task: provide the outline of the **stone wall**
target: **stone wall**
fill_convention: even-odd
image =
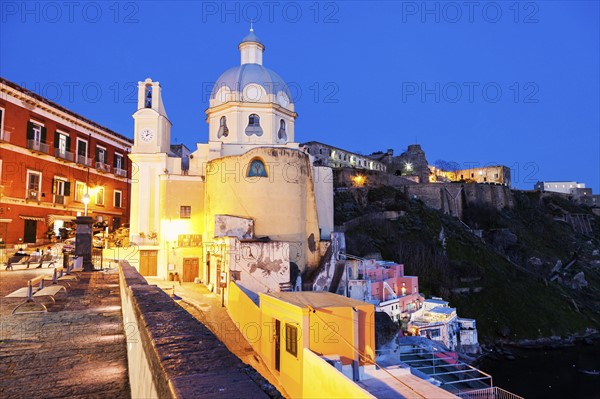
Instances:
[[[267,396],[245,372],[246,366],[219,341],[210,330],[198,321],[158,287],[153,285],[148,285],[145,279],[126,261],[120,261],[120,284],[123,318],[128,341],[127,346],[131,397],[136,398],[189,398],[208,397],[215,398],[248,397],[267,398]]]
[[[402,187],[405,193],[411,198],[421,200],[429,207],[440,210],[447,214],[461,218],[463,213],[464,207],[470,205],[485,205],[493,207],[500,210],[506,207],[512,208],[514,205],[514,199],[511,190],[507,187],[502,185],[484,184],[432,183],[426,183],[415,185],[406,185]]]

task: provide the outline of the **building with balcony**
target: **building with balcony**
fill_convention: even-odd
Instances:
[[[420,309],[424,299],[419,293],[418,276],[404,276],[404,265],[393,262],[367,259],[363,260],[347,260],[348,292],[349,297],[374,304],[377,311],[385,312],[396,322],[407,320],[410,314]]]
[[[472,319],[459,318],[455,308],[449,307],[449,303],[439,298],[434,297],[423,302],[422,308],[412,314],[408,326],[408,330],[410,334],[423,336],[431,340],[441,342],[448,348],[452,350],[461,350],[469,352],[476,352],[478,349],[478,338],[476,326],[476,321]]]
[[[58,235],[61,228],[68,228],[77,215],[85,213],[84,198],[89,198],[88,215],[113,230],[129,220],[130,170],[131,164],[127,156],[131,148],[132,140],[71,111],[8,80],[0,78],[0,241],[9,244],[40,244]]]

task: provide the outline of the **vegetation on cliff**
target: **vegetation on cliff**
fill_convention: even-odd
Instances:
[[[419,200],[409,199],[400,189],[385,186],[374,188],[352,189],[335,193],[335,224],[340,225],[357,217],[383,211],[399,211],[401,215],[397,220],[378,220],[371,223],[360,223],[346,231],[346,251],[358,257],[378,253],[385,259],[404,263],[406,274],[419,276],[420,290],[427,296],[441,296],[457,308],[459,315],[477,319],[481,342],[490,342],[498,339],[519,340],[569,334],[584,331],[587,327],[600,329],[600,218],[592,214],[589,208],[578,206],[560,197],[544,196],[535,192],[513,192],[515,207],[498,210],[483,204],[466,206],[464,210],[463,221],[427,207]],[[588,215],[592,231],[585,235],[577,232],[565,219],[564,214]]]

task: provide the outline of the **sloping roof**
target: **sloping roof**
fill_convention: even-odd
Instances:
[[[267,293],[263,295],[272,297],[299,307],[305,308],[309,305],[314,308],[341,307],[349,307],[369,305],[371,304],[328,292],[316,291],[300,291],[298,292],[281,292]]]

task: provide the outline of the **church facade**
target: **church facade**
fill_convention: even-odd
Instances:
[[[333,181],[330,167],[314,166],[312,156],[303,150],[295,140],[295,122],[297,115],[289,90],[280,76],[262,64],[265,47],[252,30],[239,45],[241,65],[226,70],[218,79],[211,94],[206,119],[209,126],[208,143],[198,143],[186,160],[171,152],[170,141],[171,123],[166,113],[159,83],[148,79],[138,85],[138,108],[133,116],[135,121],[134,144],[129,155],[133,165],[131,193],[130,241],[138,245],[138,269],[142,274],[164,278],[175,274],[184,281],[199,279],[218,292],[231,281],[256,292],[273,292],[301,289],[301,274],[317,268],[330,243],[333,226]]]

